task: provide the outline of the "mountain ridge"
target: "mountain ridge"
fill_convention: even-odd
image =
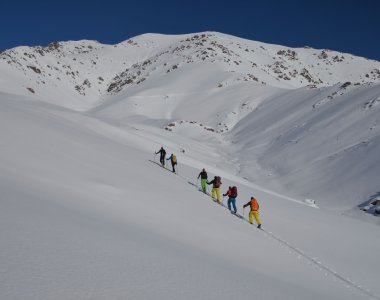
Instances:
[[[227,79],[216,82],[216,86],[222,88],[240,81],[249,82],[289,89],[302,87],[307,85],[311,87],[328,86],[341,82],[350,82],[356,85],[380,81],[380,63],[351,55],[329,50],[320,50],[309,48],[293,48],[251,41],[215,32],[167,36],[156,34],[146,34],[135,37],[114,45],[106,45],[95,41],[87,40],[63,42],[54,42],[45,47],[17,47],[0,53],[0,88],[5,91],[22,93],[48,100],[55,94],[47,89],[55,89],[70,97],[77,97],[79,110],[89,109],[98,103],[123,90],[143,83],[152,76],[164,76],[190,64],[209,63],[216,63],[219,69],[228,73]],[[76,109],[74,102],[60,104]],[[17,84],[6,79],[11,77]]]

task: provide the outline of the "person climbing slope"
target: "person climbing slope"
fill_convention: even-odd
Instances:
[[[201,178],[201,184],[202,190],[205,194],[207,192],[206,188],[207,180],[208,176],[206,170],[203,168],[201,172],[199,174],[197,178],[197,179]]]
[[[249,223],[252,224],[253,224],[252,216],[254,217],[258,225],[257,224],[257,228],[261,228],[261,222],[260,220],[258,210],[259,212],[259,205],[256,198],[255,197],[251,197],[250,201],[243,206],[243,209],[248,206],[250,206],[251,209],[249,213]]]
[[[215,198],[215,193],[216,195],[216,199],[219,204],[220,202],[220,189],[221,183],[222,185],[221,178],[219,176],[215,176],[213,180],[210,182],[207,181],[208,186],[209,185],[212,184],[213,186],[211,196],[214,200]]]
[[[155,154],[160,154],[160,162],[163,167],[165,166],[165,160],[166,152],[162,146],[158,152],[155,152]]]
[[[172,155],[166,160],[170,160],[171,162],[172,168],[172,172],[175,173],[175,166],[177,163],[177,159],[175,155],[174,154],[170,154]]]
[[[237,187],[235,186],[231,187],[231,185],[228,190],[223,196],[228,196],[228,208],[231,212],[236,214],[237,212],[236,203],[237,191]],[[234,210],[232,212],[231,206],[231,204]]]

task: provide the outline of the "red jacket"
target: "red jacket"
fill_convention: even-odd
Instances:
[[[222,195],[225,196],[226,196],[230,197],[232,194],[232,190],[230,189],[228,189],[226,193]]]

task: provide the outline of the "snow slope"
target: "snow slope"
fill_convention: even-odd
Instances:
[[[379,264],[371,255],[379,251],[378,226],[311,207],[280,195],[275,196],[232,174],[195,160],[190,155],[178,152],[177,143],[185,143],[187,139],[165,131],[151,133],[147,130],[106,123],[96,118],[38,101],[1,93],[0,125],[2,154],[0,158],[1,210],[0,238],[2,245],[1,255],[0,295],[2,299],[187,299],[191,298],[206,299],[255,298],[264,299],[379,299],[380,290],[377,283]],[[224,187],[233,184],[239,185],[238,208],[253,194],[259,198],[265,232],[261,231],[233,216],[187,182],[195,182],[201,165],[206,167],[211,174],[221,174]],[[180,175],[176,175],[148,161],[153,158],[152,151],[164,143],[169,150],[178,153]],[[200,143],[194,146],[207,157],[208,148]]]
[[[230,138],[238,144],[238,156],[245,164],[241,164],[240,173],[259,183],[269,185],[272,181],[273,187],[280,183],[283,187],[276,187],[282,190],[297,191],[298,197],[312,198],[325,207],[338,210],[348,210],[379,192],[380,142],[379,120],[380,110],[380,85],[341,88],[342,84],[320,89],[311,92],[302,88],[283,95],[270,98],[238,123],[230,134]],[[266,167],[264,172],[253,173],[256,164]],[[249,161],[250,156],[258,157],[257,161]]]
[[[56,42],[44,47],[20,47],[0,53],[0,184],[1,188],[0,233],[0,299],[13,299],[239,299],[380,299],[378,253],[380,249],[379,219],[361,212],[357,207],[379,194],[379,155],[380,63],[328,50],[318,50],[307,47],[297,49],[245,40],[219,33],[208,32],[177,36],[146,34],[115,45],[103,45],[94,41]],[[238,185],[238,211],[253,194],[259,199],[264,232],[233,216],[197,190],[196,176],[204,166],[211,176],[222,175],[223,191],[230,185]],[[158,159],[152,153],[162,145],[179,159],[179,176],[150,162]]]

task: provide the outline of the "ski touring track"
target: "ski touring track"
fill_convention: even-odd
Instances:
[[[372,292],[361,285],[353,281],[329,267],[320,261],[316,258],[309,255],[303,251],[280,237],[271,231],[266,230],[262,228],[258,229],[256,226],[252,226],[247,219],[243,216],[239,215],[235,215],[231,213],[231,215],[240,219],[247,223],[255,229],[262,232],[269,238],[273,240],[278,243],[285,248],[286,248],[292,253],[296,254],[299,258],[303,258],[304,260],[317,267],[319,270],[324,271],[329,275],[335,278],[339,281],[343,283],[348,287],[356,290],[363,295],[368,297],[373,300],[380,300],[379,296],[372,293]],[[207,197],[211,197],[210,193],[204,193],[198,185],[177,173],[174,173],[189,184],[193,186],[200,192]],[[228,208],[223,202],[219,203],[212,199],[213,202],[224,208],[228,210]],[[173,173],[171,170],[161,166],[160,164],[154,161],[150,160],[149,161],[170,172]]]
[[[176,174],[174,175],[178,175],[178,173],[176,172],[174,172],[166,167],[166,165],[163,166],[159,163],[155,161],[151,160],[148,160],[151,162],[166,170],[171,173]]]

